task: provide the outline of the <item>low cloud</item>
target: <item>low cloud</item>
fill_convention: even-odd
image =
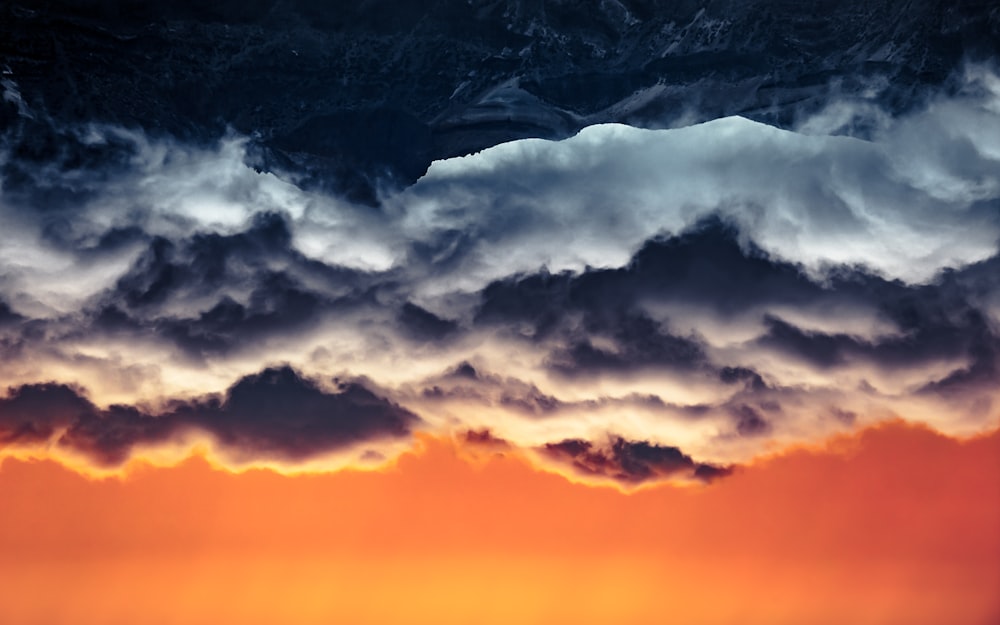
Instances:
[[[1000,80],[985,70],[970,70],[949,96],[929,95],[925,108],[897,118],[865,108],[865,137],[851,136],[851,103],[837,103],[788,131],[733,117],[666,131],[596,125],[565,141],[521,140],[434,164],[421,180],[372,206],[301,188],[245,166],[246,139],[234,136],[208,146],[101,125],[59,129],[51,143],[19,140],[0,158],[0,372],[14,389],[0,404],[0,436],[7,445],[58,445],[111,467],[143,447],[175,443],[192,433],[209,437],[230,455],[294,462],[383,438],[403,441],[417,423],[431,431],[486,431],[518,448],[547,448],[564,462],[610,479],[640,481],[674,473],[697,480],[770,449],[898,415],[958,435],[995,427],[1000,338],[1000,142]],[[326,386],[334,376],[367,381]],[[272,362],[288,362],[293,369],[264,369]],[[612,431],[620,442],[594,441]]]
[[[0,443],[21,445],[54,441],[58,446],[82,454],[101,466],[117,466],[127,461],[137,447],[154,447],[175,442],[191,432],[208,434],[224,455],[241,463],[271,461],[297,462],[352,446],[407,436],[420,418],[356,383],[341,383],[335,391],[327,391],[289,367],[277,367],[240,379],[221,396],[210,396],[188,401],[173,401],[168,411],[154,414],[138,406],[114,405],[101,409],[94,405],[79,390],[60,384],[27,385],[11,389],[7,397],[0,400]]]
[[[992,73],[970,70],[958,96],[932,99],[925,109],[900,119],[884,118],[868,139],[784,130],[732,116],[684,128],[648,130],[616,125],[591,126],[566,141],[525,140],[503,144],[471,156],[433,163],[427,175],[406,191],[385,201],[404,216],[407,237],[424,243],[418,259],[448,259],[426,288],[438,291],[444,278],[465,288],[544,265],[554,271],[623,265],[642,242],[664,232],[680,232],[710,214],[721,214],[769,254],[803,266],[816,277],[833,265],[862,266],[884,277],[913,282],[929,281],[940,269],[970,264],[994,255],[1000,230],[995,204],[1000,195],[1000,122],[1000,87]]]
[[[658,479],[695,480],[706,482],[729,475],[733,468],[696,462],[675,447],[661,446],[644,441],[628,441],[616,436],[603,445],[580,439],[570,439],[544,445],[542,451],[545,456],[558,462],[569,464],[577,474],[587,477],[609,478],[624,484],[635,484]]]

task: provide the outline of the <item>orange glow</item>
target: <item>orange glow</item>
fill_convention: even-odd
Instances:
[[[230,475],[194,458],[174,468],[136,468],[124,479],[89,480],[50,461],[5,460],[0,473],[0,622],[29,625],[344,623],[364,624],[659,623],[989,625],[1000,619],[1000,432],[963,442],[895,422],[819,449],[794,451],[747,468],[709,488],[654,488],[631,493],[570,483],[558,475],[539,471],[513,451],[473,460],[451,440],[425,438],[420,448],[385,471],[286,476],[263,470]]]

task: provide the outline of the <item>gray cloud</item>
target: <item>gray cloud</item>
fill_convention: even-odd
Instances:
[[[512,444],[540,450],[553,441],[593,442],[611,431],[621,442],[559,457],[615,480],[659,479],[673,473],[671,450],[685,449],[709,469],[681,454],[681,473],[698,478],[776,445],[902,414],[952,433],[970,433],[994,425],[1000,319],[1000,142],[1000,80],[973,68],[950,97],[930,96],[926,107],[901,118],[861,111],[869,119],[864,138],[847,136],[852,104],[840,102],[785,131],[735,117],[668,131],[600,125],[562,142],[519,141],[435,164],[415,186],[383,195],[375,208],[299,187],[246,167],[246,139],[232,136],[214,145],[195,145],[107,126],[69,128],[25,153],[4,152],[0,211],[0,371],[16,388],[3,403],[2,440],[19,446],[55,440],[106,465],[118,464],[138,447],[168,444],[191,430],[210,435],[224,448],[269,458],[300,459],[383,436],[402,438],[419,419],[430,429],[487,429]],[[347,372],[368,378],[380,395],[349,383],[332,392],[313,382]],[[276,360],[296,367],[254,374]]]
[[[267,369],[236,381],[222,397],[208,396],[190,401],[173,401],[167,411],[154,414],[138,406],[113,405],[101,410],[78,390],[58,383],[27,385],[10,389],[6,398],[0,398],[0,443],[9,445],[55,441],[59,446],[83,454],[101,466],[117,466],[126,461],[136,447],[163,444],[192,431],[209,434],[225,455],[243,462],[274,460],[296,462],[348,447],[408,436],[418,417],[355,383],[343,383],[331,393],[287,366]]]
[[[677,303],[733,319],[756,309],[762,311],[763,333],[753,342],[760,347],[778,350],[821,370],[861,362],[890,369],[956,357],[974,362],[990,357],[988,346],[997,344],[996,324],[983,309],[979,298],[994,288],[989,268],[1000,262],[996,256],[967,268],[946,272],[932,282],[916,286],[888,280],[858,268],[841,268],[819,281],[809,277],[802,266],[771,258],[754,246],[741,245],[737,229],[722,222],[710,220],[679,236],[650,241],[622,268],[521,276],[496,282],[485,288],[476,321],[489,325],[515,325],[521,330],[529,323],[532,340],[551,342],[551,336],[561,335],[561,345],[552,352],[550,364],[556,371],[601,373],[615,370],[680,367],[689,369],[707,365],[709,357],[699,337],[675,337],[646,315],[660,303]],[[860,337],[852,334],[807,330],[766,311],[824,306],[835,308],[841,303],[871,311],[892,327],[893,332],[883,337]],[[735,377],[740,369],[722,368],[720,377]],[[593,347],[593,339],[603,338],[607,348]]]
[[[627,441],[617,436],[603,445],[584,440],[570,439],[545,445],[542,453],[558,462],[567,463],[582,476],[608,478],[627,484],[635,484],[659,478],[698,480],[706,482],[729,475],[733,469],[729,467],[698,463],[675,447],[660,446],[644,441]]]

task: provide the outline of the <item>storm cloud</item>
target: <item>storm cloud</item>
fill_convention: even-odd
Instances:
[[[302,462],[336,452],[363,454],[369,443],[408,441],[410,432],[483,432],[578,472],[625,483],[678,479],[709,481],[769,450],[900,416],[958,436],[996,427],[1000,342],[1000,81],[985,68],[970,67],[947,93],[927,93],[925,105],[898,116],[847,100],[812,111],[784,129],[733,116],[681,128],[647,129],[594,125],[563,141],[519,140],[436,163],[412,187],[383,189],[375,202],[355,202],[247,167],[249,139],[232,134],[208,145],[96,123],[63,128],[49,145],[7,136],[0,207],[0,371],[11,390],[0,402],[0,443],[10,448],[63,449],[110,468],[143,453],[207,437],[231,463]],[[857,114],[870,120],[863,133],[843,121]]]
[[[264,460],[301,461],[330,452],[387,439],[407,437],[420,418],[352,381],[339,384],[335,390],[324,390],[314,381],[303,377],[287,365],[265,370],[237,381],[221,396],[208,396],[192,400],[172,402],[167,411],[154,413],[138,406],[120,405],[98,408],[77,389],[54,383],[19,386],[9,390],[7,397],[0,399],[0,441],[7,445],[47,442],[83,455],[102,466],[117,466],[128,460],[136,448],[153,446],[192,434],[208,434],[223,456],[244,463]]]

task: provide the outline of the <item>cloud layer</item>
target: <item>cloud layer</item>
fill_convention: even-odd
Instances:
[[[155,448],[208,444],[228,464],[302,463],[335,456],[362,463],[387,458],[415,431],[482,431],[588,477],[632,484],[655,479],[710,480],[763,452],[891,417],[904,417],[959,436],[995,427],[1000,333],[1000,82],[993,73],[972,67],[956,94],[929,96],[925,108],[898,120],[858,103],[840,100],[788,131],[733,117],[678,129],[647,130],[611,125],[590,127],[565,142],[517,141],[433,165],[421,181],[370,206],[302,189],[244,165],[245,140],[234,136],[213,147],[195,147],[115,127],[70,127],[44,157],[5,151],[0,205],[0,373],[11,388],[0,402],[0,443],[12,449],[53,449],[108,468]],[[867,116],[866,139],[849,136],[851,116]]]
[[[154,414],[135,406],[113,405],[101,410],[75,388],[57,383],[25,385],[11,389],[8,396],[0,400],[0,442],[9,445],[52,444],[65,451],[83,455],[100,466],[117,466],[127,461],[135,449],[207,434],[225,459],[238,463],[268,460],[296,463],[356,445],[407,436],[420,418],[355,383],[342,383],[333,391],[324,390],[314,381],[303,378],[289,367],[269,368],[236,381],[222,397],[208,396],[189,401],[173,401],[168,410]],[[373,451],[368,453],[382,459]]]

